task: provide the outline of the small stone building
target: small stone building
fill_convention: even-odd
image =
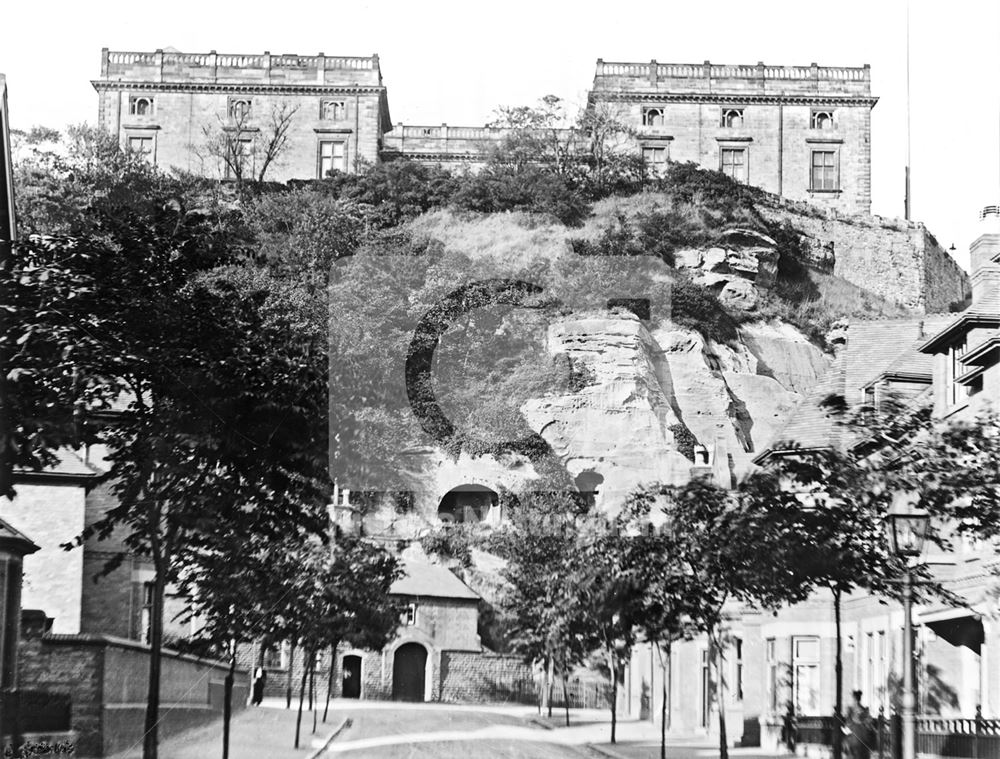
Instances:
[[[484,702],[531,699],[535,693],[532,671],[519,657],[492,653],[482,646],[478,632],[481,597],[447,568],[426,561],[406,560],[404,564],[405,575],[392,585],[391,594],[403,609],[395,637],[383,651],[360,650],[341,646],[333,663],[332,697],[408,701]],[[286,693],[290,673],[295,693],[301,676],[301,655],[289,662],[291,648],[286,644],[264,654],[268,695],[278,696]],[[325,697],[331,663],[327,652],[318,658],[316,680],[321,697]],[[246,652],[255,661],[260,661],[260,649],[253,645]]]

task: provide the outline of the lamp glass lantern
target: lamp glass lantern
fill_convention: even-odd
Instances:
[[[922,552],[930,524],[930,517],[928,513],[918,508],[920,497],[916,491],[901,491],[894,494],[892,506],[887,516],[887,532],[893,553],[901,557],[918,557]]]

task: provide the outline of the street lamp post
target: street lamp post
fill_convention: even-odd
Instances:
[[[900,491],[894,495],[892,507],[887,515],[887,529],[892,550],[903,561],[902,594],[904,621],[903,664],[903,690],[901,702],[901,720],[902,734],[901,759],[916,759],[916,698],[914,673],[912,612],[913,582],[910,560],[921,554],[929,525],[929,514],[916,508],[919,501],[919,494],[913,491]]]

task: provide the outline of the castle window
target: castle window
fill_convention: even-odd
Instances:
[[[646,108],[643,112],[643,120],[642,122],[644,126],[663,126],[665,122],[664,117],[664,108]]]
[[[238,121],[244,120],[250,117],[252,101],[246,98],[233,98],[229,104],[229,113],[230,117]]]
[[[839,191],[839,177],[837,155],[837,150],[813,150],[811,158],[810,183],[810,190],[817,191]]]
[[[346,105],[344,101],[338,100],[323,100],[321,104],[321,119],[326,120],[344,120],[346,117]]]
[[[664,170],[669,160],[669,148],[666,146],[643,146],[642,153],[643,163],[647,170],[658,173]]]
[[[721,126],[725,128],[738,128],[743,126],[744,118],[744,112],[742,108],[731,108],[722,110]]]
[[[723,173],[739,182],[748,182],[747,157],[747,148],[720,148],[720,169]]]
[[[227,137],[225,164],[225,179],[242,179],[253,156],[253,146],[252,139],[247,137]]]
[[[129,114],[139,116],[148,116],[153,114],[153,98],[144,96],[130,97],[129,108]]]
[[[342,141],[323,140],[319,142],[318,153],[319,153],[318,162],[318,175],[319,179],[326,178],[331,171],[337,171],[346,172],[346,143]]]
[[[813,110],[811,116],[811,128],[821,130],[830,130],[834,128],[833,112],[826,110]]]
[[[153,164],[154,160],[154,136],[128,136],[128,148],[131,152],[139,154],[147,161]]]

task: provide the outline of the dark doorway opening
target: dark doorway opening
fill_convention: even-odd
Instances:
[[[361,694],[361,667],[362,661],[360,656],[353,655],[344,656],[343,663],[342,690],[342,696],[346,698],[359,699]]]
[[[395,651],[393,663],[393,700],[424,702],[425,693],[425,677],[427,652],[424,647],[416,643],[408,643],[401,646]]]

